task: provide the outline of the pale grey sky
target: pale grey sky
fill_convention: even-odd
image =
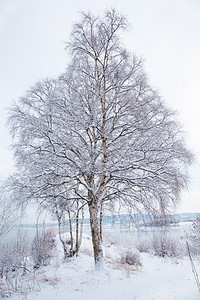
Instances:
[[[68,38],[73,23],[78,20],[80,11],[91,11],[95,13],[111,7],[115,7],[127,16],[132,28],[124,36],[124,42],[127,48],[145,59],[144,65],[151,83],[160,93],[168,106],[178,111],[178,118],[181,122],[186,133],[186,143],[196,153],[197,161],[190,171],[191,181],[189,192],[183,192],[183,200],[179,210],[183,212],[200,212],[200,133],[200,74],[200,0],[103,0],[99,1],[89,0],[78,0],[74,1],[64,0],[0,0],[0,167],[0,178],[3,178],[13,171],[12,154],[7,150],[12,141],[5,126],[7,114],[5,108],[11,106],[13,101],[24,94],[26,90],[38,80],[47,76],[55,76],[64,71],[67,62],[67,58],[64,48],[64,43]]]

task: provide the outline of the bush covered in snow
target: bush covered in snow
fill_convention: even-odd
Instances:
[[[147,240],[143,240],[139,241],[136,245],[137,250],[141,252],[151,253],[156,256],[165,257],[179,257],[183,251],[181,244],[175,239],[172,237],[168,236],[166,232],[156,232],[151,239]]]
[[[22,272],[25,273],[26,269],[26,265],[28,256],[30,253],[30,251],[27,240],[26,235],[19,235],[16,240],[13,244],[6,244],[2,246],[0,254],[0,274],[1,278],[3,278],[5,274],[7,277],[10,272],[14,275],[14,271],[15,272],[20,269],[24,271]]]
[[[52,250],[55,246],[55,236],[52,230],[50,230],[50,229],[46,231],[43,229],[41,232],[37,231],[37,232],[34,239],[32,243],[31,251],[31,255],[34,263],[34,268],[36,268],[36,269],[43,265],[47,265],[48,264],[50,259],[52,256]]]
[[[137,267],[142,265],[140,255],[138,252],[131,250],[133,249],[129,249],[125,251],[121,254],[121,263],[123,264],[127,264],[132,266],[136,266]]]
[[[34,275],[35,273],[34,269],[36,269],[43,265],[48,264],[52,255],[52,250],[55,246],[55,237],[54,233],[50,230],[45,231],[44,228],[40,233],[37,231],[36,235],[30,247],[29,242],[26,235],[19,233],[17,237],[15,242],[8,244],[2,245],[0,253],[0,298],[8,297],[15,293],[23,294],[34,289],[35,281]]]
[[[137,250],[140,252],[144,252],[148,253],[151,252],[152,248],[152,244],[151,241],[147,240],[143,240],[139,241],[136,245]]]
[[[0,297],[9,297],[13,293],[17,291],[22,289],[22,279],[27,273],[31,273],[27,266],[28,261],[28,257],[30,254],[29,244],[26,235],[19,234],[14,243],[6,244],[2,246],[0,253]]]
[[[153,254],[157,256],[166,257],[175,257],[180,256],[181,252],[181,247],[179,242],[177,242],[177,240],[173,238],[168,236],[165,232],[159,232],[161,233],[154,234],[152,241],[151,240],[152,246]]]

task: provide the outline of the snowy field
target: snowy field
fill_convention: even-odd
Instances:
[[[133,245],[124,242],[122,243],[115,238],[108,235],[105,236],[104,249],[105,267],[105,271],[95,271],[94,268],[91,239],[89,235],[85,234],[83,240],[79,256],[71,259],[63,260],[63,256],[62,249],[59,242],[57,242],[57,247],[54,251],[54,255],[49,266],[42,267],[25,279],[29,292],[22,291],[9,299],[15,300],[36,300],[98,300],[123,300],[121,299],[131,300],[135,299],[142,300],[149,300],[156,299],[165,300],[169,299],[186,300],[195,300],[200,299],[200,294],[195,283],[189,259],[187,257],[183,258],[165,258],[154,256],[148,253],[141,253],[140,255],[142,266],[131,266],[126,264],[122,264],[120,260],[120,254]],[[200,264],[195,260],[196,271],[200,270]]]

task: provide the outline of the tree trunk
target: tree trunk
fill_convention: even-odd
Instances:
[[[79,222],[79,218],[80,208],[77,209],[76,218],[76,242],[75,246],[76,244],[74,251],[74,255],[78,256],[79,249],[81,244],[82,238],[83,227],[84,219],[84,208],[81,209],[82,213],[82,217],[80,225]],[[79,231],[79,226],[80,228],[80,234]]]
[[[73,233],[72,222],[70,210],[68,210],[69,222],[70,236],[70,246],[71,244],[70,251],[70,255],[72,258],[73,254]]]
[[[79,249],[82,241],[83,230],[84,220],[84,208],[80,209],[82,210],[82,217],[80,226],[80,230],[79,243],[78,247]]]
[[[59,238],[62,244],[64,253],[64,258],[68,257],[68,251],[66,243],[63,239],[62,236],[62,223],[61,225],[62,221],[62,216],[58,216],[60,215],[56,212],[58,222],[59,232]]]
[[[102,227],[103,223],[103,204],[101,204],[100,213],[100,235],[101,243],[103,240],[103,231]]]
[[[76,252],[76,256],[78,256],[79,244],[79,209],[77,209],[76,218],[76,238],[75,249],[74,253],[75,251],[74,255]]]
[[[92,239],[94,256],[95,266],[96,269],[102,269],[103,267],[103,254],[101,242],[99,225],[98,220],[98,214],[97,205],[96,205],[93,203],[89,205],[90,222]]]

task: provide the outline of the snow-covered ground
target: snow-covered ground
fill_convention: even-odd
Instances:
[[[169,299],[188,300],[195,300],[200,299],[200,294],[195,283],[191,268],[190,261],[186,258],[178,259],[157,257],[147,253],[141,253],[142,266],[136,267],[121,264],[119,257],[122,252],[130,245],[118,243],[107,237],[104,245],[105,271],[94,271],[94,267],[91,240],[89,235],[84,235],[83,241],[79,256],[67,260],[63,260],[63,256],[62,249],[59,243],[55,252],[55,256],[48,267],[43,267],[36,271],[34,281],[30,285],[34,286],[34,291],[28,293],[22,292],[10,298],[13,300],[19,299],[36,300],[119,300],[125,299],[130,300],[136,299],[141,300],[149,300],[156,299],[165,300]],[[196,267],[200,272],[200,264],[195,262]]]

